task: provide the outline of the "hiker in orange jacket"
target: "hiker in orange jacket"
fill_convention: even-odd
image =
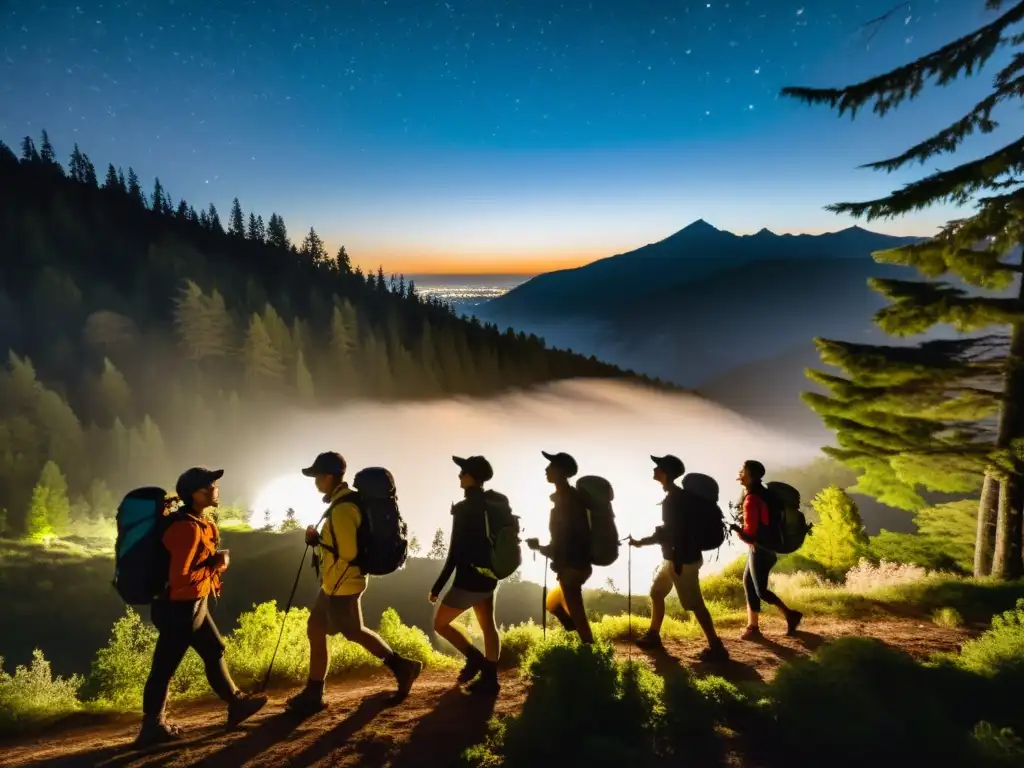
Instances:
[[[189,648],[193,648],[204,662],[206,677],[212,689],[228,706],[228,725],[236,725],[261,709],[267,701],[267,696],[246,696],[241,693],[231,678],[224,659],[224,642],[208,610],[208,598],[220,596],[221,574],[228,568],[230,561],[228,550],[219,550],[219,531],[205,511],[218,505],[219,495],[218,482],[224,471],[195,467],[182,474],[176,483],[176,493],[183,503],[164,532],[162,541],[171,556],[168,586],[164,595],[154,600],[151,607],[152,620],[159,634],[154,651],[152,666],[143,693],[143,722],[136,743],[141,746],[174,740],[180,737],[180,729],[165,722],[165,709],[170,681]]]

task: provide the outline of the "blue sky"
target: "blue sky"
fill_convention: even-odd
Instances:
[[[350,0],[344,3],[166,0],[93,3],[11,3],[1,13],[0,137],[12,145],[45,127],[63,158],[76,140],[101,169],[107,162],[134,167],[148,188],[157,174],[170,193],[200,206],[213,201],[224,214],[236,194],[246,210],[283,215],[295,239],[313,224],[332,246],[344,243],[357,262],[410,272],[534,271],[618,253],[665,237],[698,217],[731,231],[821,232],[852,224],[821,209],[830,202],[879,196],[920,174],[922,169],[887,176],[855,166],[896,153],[961,115],[987,89],[998,58],[978,77],[927,96],[880,121],[868,112],[853,121],[776,96],[783,85],[840,85],[870,76],[927,52],[991,17],[981,0],[930,0],[903,5],[875,30],[862,25],[897,5],[891,0],[785,2],[762,0],[720,2],[500,0]],[[912,219],[870,225],[882,231],[927,234],[955,212],[937,209]],[[967,154],[979,155],[1022,126],[1014,111],[999,134],[969,143]]]

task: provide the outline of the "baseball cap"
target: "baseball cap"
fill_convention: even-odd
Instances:
[[[223,469],[214,470],[204,467],[192,467],[180,475],[176,483],[175,490],[178,497],[185,503],[190,503],[192,494],[220,479],[225,474]]]
[[[679,458],[673,455],[667,455],[660,457],[651,455],[651,458],[655,465],[666,473],[670,478],[675,479],[685,474],[685,465]]]
[[[562,452],[554,454],[542,451],[542,455],[553,465],[561,468],[567,477],[572,477],[576,475],[578,471],[578,466],[574,458],[569,454]]]
[[[341,476],[345,473],[347,466],[345,459],[337,452],[325,452],[318,455],[310,467],[302,469],[302,474],[308,477],[314,477],[318,475],[332,475]]]
[[[493,478],[493,470],[491,465],[485,457],[481,456],[472,456],[465,458],[453,456],[453,462],[459,466],[461,470],[472,477],[479,483],[485,482]]]

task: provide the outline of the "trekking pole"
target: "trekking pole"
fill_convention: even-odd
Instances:
[[[309,549],[308,543],[303,551],[298,571],[290,594],[287,603],[278,640],[272,655],[267,671],[258,692],[263,693],[268,685],[273,665],[282,640],[287,618],[300,578],[306,554]]]
[[[547,576],[548,566],[548,557],[546,555],[545,557],[544,573],[542,595],[542,610],[541,614],[542,628],[542,638],[545,643],[546,641],[546,628],[547,620],[546,616],[547,586],[548,574]]]
[[[627,659],[631,661],[631,653],[633,641],[631,601],[632,594],[631,585],[631,573],[632,537],[630,533],[624,540],[627,544],[628,549],[627,556],[627,602],[628,624],[628,634]]]

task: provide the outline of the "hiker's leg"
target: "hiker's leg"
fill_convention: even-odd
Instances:
[[[769,585],[770,571],[777,561],[777,555],[767,550],[755,548],[751,554],[752,569],[755,587],[759,601],[776,606],[785,613],[789,614],[789,609],[781,599],[770,590]]]
[[[198,618],[199,624],[192,634],[190,644],[204,662],[206,677],[210,686],[220,699],[230,704],[238,695],[238,690],[230,676],[224,656],[225,644],[203,601]]]
[[[710,648],[716,648],[723,645],[716,632],[712,619],[701,592],[699,578],[699,570],[703,563],[703,557],[694,563],[683,564],[678,574],[673,573],[675,577],[673,581],[682,607],[686,610],[691,612],[704,633]]]
[[[473,609],[483,634],[486,660],[493,662],[497,662],[500,656],[500,637],[495,618],[495,593],[492,593],[487,599],[475,604]]]
[[[145,720],[155,722],[162,721],[167,700],[170,681],[188,650],[191,636],[191,603],[179,604],[185,608],[162,602],[153,605],[152,618],[159,634],[155,645],[151,669],[143,690],[143,714]]]
[[[564,600],[563,590],[560,585],[556,584],[556,586],[549,590],[546,600],[546,610],[559,621],[565,631],[570,632],[575,631],[576,627],[570,616]]]
[[[361,593],[355,595],[337,596],[329,598],[331,602],[330,615],[332,635],[335,629],[343,635],[346,639],[359,645],[372,655],[385,662],[394,655],[393,651],[379,635],[366,627],[364,623],[361,608]]]
[[[593,636],[585,608],[582,592],[582,587],[589,575],[574,572],[565,576],[564,580],[560,578],[560,585],[563,596],[563,602],[581,640],[585,644],[593,644]]]
[[[650,592],[651,604],[651,620],[649,633],[653,636],[660,634],[666,611],[666,599],[673,586],[672,571],[672,563],[666,561],[658,572],[652,584]]]
[[[759,624],[759,615],[761,608],[761,602],[757,590],[754,576],[752,571],[754,559],[754,547],[749,550],[746,566],[744,572],[743,584],[747,607],[747,615],[748,619],[747,624],[748,628],[756,629]]]
[[[307,636],[310,648],[310,656],[308,677],[309,683],[323,686],[328,668],[329,660],[327,639],[328,635],[328,620],[329,598],[321,589],[310,612],[307,624]]]
[[[468,657],[473,647],[471,642],[462,631],[453,626],[453,622],[464,613],[465,609],[453,607],[442,603],[437,606],[434,622],[434,629],[436,633],[447,641],[463,655]]]

